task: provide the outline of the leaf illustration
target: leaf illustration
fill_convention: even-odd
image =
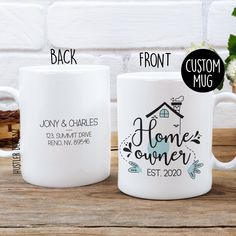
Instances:
[[[123,151],[127,152],[131,152],[130,149],[129,149],[125,147],[124,149],[123,147]]]
[[[199,168],[203,167],[203,163],[200,163],[195,165],[197,166],[195,167]]]
[[[131,173],[138,173],[142,172],[141,168],[138,166],[139,165],[131,161],[129,161],[129,164],[133,167],[131,167],[127,170]]]
[[[188,171],[189,175],[192,179],[195,179],[196,178],[196,174],[200,174],[202,172],[198,169],[200,168],[204,166],[204,165],[203,163],[199,163],[199,160],[197,160],[193,162],[190,166],[187,171]]]
[[[199,133],[199,131],[197,131],[194,137],[197,137]]]
[[[129,142],[129,147],[130,151],[132,147],[132,143],[130,142]]]
[[[134,167],[132,167],[127,170],[131,173],[139,173],[139,170]]]
[[[131,161],[129,161],[129,164],[134,167],[138,167],[139,166],[135,163]]]
[[[200,144],[200,141],[196,139],[194,139],[190,141],[193,142],[197,144]]]
[[[195,173],[193,172],[189,172],[190,177],[193,179],[197,178],[196,177]]]

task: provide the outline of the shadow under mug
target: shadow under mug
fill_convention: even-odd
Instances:
[[[189,198],[207,193],[212,188],[212,169],[231,170],[236,169],[236,158],[228,163],[222,163],[215,158],[212,153],[212,142],[213,112],[216,105],[223,102],[231,102],[236,103],[236,96],[230,93],[220,93],[216,95],[212,93],[201,93],[195,92],[188,88],[182,80],[180,73],[168,72],[163,73],[134,73],[118,75],[117,95],[118,103],[118,133],[119,157],[118,186],[121,191],[132,196],[150,199],[174,199]]]
[[[19,105],[20,109],[20,129],[21,135],[20,142],[21,168],[22,176],[25,181],[36,185],[50,187],[69,187],[86,185],[98,182],[107,178],[110,173],[110,94],[109,69],[107,66],[93,65],[82,65],[80,66],[44,66],[26,67],[20,69],[19,87],[19,91],[13,88],[7,87],[0,87],[0,92],[5,92],[11,95]],[[0,150],[0,156],[9,156],[12,152]]]

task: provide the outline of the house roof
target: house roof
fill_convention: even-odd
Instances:
[[[179,113],[175,110],[169,105],[165,102],[163,103],[158,107],[148,114],[145,116],[148,118],[158,111],[159,110],[164,106],[166,106],[174,113],[181,118],[185,117]]]

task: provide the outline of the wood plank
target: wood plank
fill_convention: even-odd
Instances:
[[[236,128],[232,129],[224,129],[220,128],[218,129],[213,129],[213,145],[236,145]]]
[[[112,149],[116,150],[118,147],[118,133],[116,132],[112,132],[111,135],[111,145]]]
[[[55,235],[68,235],[73,236],[77,235],[84,236],[101,236],[99,235],[108,236],[122,236],[126,235],[131,236],[155,236],[159,235],[163,236],[167,235],[178,236],[178,235],[185,236],[195,236],[193,235],[202,236],[214,236],[218,235],[225,236],[231,236],[236,235],[236,229],[234,228],[202,228],[122,228],[116,227],[118,228],[112,227],[85,228],[65,227],[52,227],[46,228],[39,227],[35,228],[10,228],[0,229],[0,235],[9,236],[46,235],[48,236]]]
[[[119,148],[118,147],[118,132],[112,132],[111,137],[111,146],[115,149]]]
[[[117,187],[117,152],[113,152],[111,176],[107,180],[97,184],[84,187],[61,189],[53,189],[38,187],[25,183],[20,176],[12,176],[11,163],[10,159],[0,159],[0,228],[25,227],[38,227],[42,225],[46,227],[58,226],[63,227],[159,227],[217,227],[236,227],[236,171],[230,172],[214,171],[214,182],[212,190],[207,194],[203,196],[186,200],[172,201],[152,201],[133,198],[121,193]]]
[[[227,162],[233,159],[236,155],[236,146],[213,146],[213,152],[215,156],[216,156],[218,160],[225,162]]]

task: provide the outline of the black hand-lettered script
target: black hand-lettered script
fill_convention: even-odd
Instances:
[[[133,125],[136,129],[131,139],[132,144],[137,148],[134,152],[134,156],[138,159],[144,159],[149,161],[152,166],[158,161],[164,161],[165,165],[169,165],[173,162],[179,160],[177,159],[182,159],[184,165],[187,165],[190,160],[192,153],[187,153],[180,148],[186,143],[190,142],[201,143],[195,138],[199,135],[199,131],[193,134],[187,132],[181,135],[177,133],[173,134],[169,134],[165,135],[161,133],[155,133],[155,129],[157,125],[157,119],[151,119],[147,128],[143,127],[143,123],[142,118],[139,117],[134,120]],[[157,153],[154,148],[161,142],[170,143],[175,145],[179,149],[171,152],[173,153],[162,152],[164,153]],[[138,148],[143,144],[144,137],[148,139],[150,147],[154,150],[150,153],[149,151],[143,152],[141,148]]]

